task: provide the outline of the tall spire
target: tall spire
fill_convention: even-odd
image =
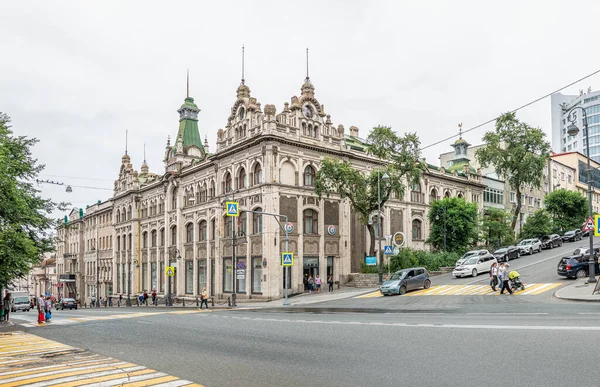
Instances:
[[[458,124],[459,130],[459,138],[462,138],[462,123],[460,123]]]
[[[245,48],[243,44],[242,47],[242,64],[241,71],[242,69],[241,84],[244,85],[245,83]]]
[[[186,86],[187,86],[186,91],[186,98],[189,98],[190,93],[189,92],[189,68],[187,71]]]
[[[306,81],[309,81],[309,58],[308,54],[309,50],[310,49],[306,48]]]
[[[144,153],[144,157],[143,162],[146,163],[146,149],[145,142],[143,146]]]
[[[126,130],[126,138],[125,151],[125,155],[129,154],[128,153],[128,130]]]

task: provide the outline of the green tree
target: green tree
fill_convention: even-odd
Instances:
[[[539,209],[533,214],[527,217],[525,224],[523,226],[521,234],[521,238],[525,239],[530,238],[539,238],[552,232],[552,226],[551,218],[547,211],[543,209]]]
[[[433,202],[430,207],[428,215],[430,226],[430,234],[426,242],[432,245],[435,249],[444,250],[444,232],[446,236],[446,247],[445,251],[452,252],[461,252],[470,248],[477,241],[477,205],[474,203],[468,203],[462,198],[446,198]]]
[[[369,135],[367,139],[367,152],[381,158],[381,167],[367,173],[354,168],[350,163],[344,160],[328,158],[323,159],[319,170],[316,174],[315,191],[321,197],[325,195],[338,194],[340,198],[349,200],[353,211],[366,226],[371,237],[369,251],[372,256],[375,251],[375,226],[368,221],[377,213],[378,205],[383,206],[389,199],[393,192],[398,198],[403,196],[406,188],[404,181],[412,182],[418,181],[425,167],[424,163],[420,160],[419,141],[415,134],[410,134],[400,137],[388,127],[377,126]],[[380,178],[386,174],[390,177],[387,182],[379,178],[380,201],[378,194],[378,173]]]
[[[511,244],[514,240],[513,233],[510,227],[510,215],[503,210],[494,208],[487,208],[484,212],[481,218],[481,237],[485,242],[486,245],[491,246],[497,246]]]
[[[561,189],[549,193],[545,198],[545,208],[552,218],[553,232],[562,233],[570,229],[580,228],[585,221],[588,213],[588,201],[580,192],[569,191],[565,189]]]
[[[506,113],[497,119],[494,131],[488,132],[484,135],[483,140],[486,145],[476,151],[476,157],[482,167],[493,166],[496,170],[498,175],[506,179],[516,195],[516,205],[510,229],[514,230],[521,211],[521,191],[526,184],[537,188],[541,188],[542,173],[549,157],[550,145],[545,139],[545,133],[539,128],[534,128],[518,120],[515,113]]]
[[[38,140],[23,136],[14,136],[11,129],[9,116],[0,112],[0,266],[0,284],[6,286],[15,279],[26,275],[30,270],[31,266],[38,263],[42,254],[53,250],[53,243],[50,232],[56,222],[48,216],[58,206],[50,200],[41,198],[38,191],[34,186],[35,179],[43,167],[32,157],[31,150]]]

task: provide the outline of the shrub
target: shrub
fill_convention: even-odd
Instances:
[[[439,271],[440,267],[449,266],[454,266],[460,255],[456,253],[446,252],[430,252],[419,250],[415,250],[408,248],[401,249],[399,254],[391,257],[391,272],[407,268],[420,266],[424,267],[429,271]]]

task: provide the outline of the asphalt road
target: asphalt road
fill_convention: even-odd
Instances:
[[[52,326],[28,329],[30,333],[148,367],[208,386],[302,386],[479,386],[498,383],[519,386],[598,386],[598,374],[592,360],[600,356],[600,350],[596,344],[600,339],[600,307],[567,303],[567,310],[549,304],[547,312],[498,313],[456,312],[367,314],[359,313],[269,313],[261,311],[220,311],[182,315],[158,314],[152,316],[106,321],[89,321],[70,326]],[[80,315],[103,312],[82,310]]]

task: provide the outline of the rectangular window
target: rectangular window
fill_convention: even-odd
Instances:
[[[127,278],[128,274],[126,268],[126,264],[123,263],[122,266],[122,292],[125,293],[126,293],[128,289],[126,285]]]
[[[241,269],[236,270],[236,292],[239,293],[245,293],[247,292],[246,287],[246,279],[247,275],[246,264],[246,259],[244,258],[236,258],[237,262],[236,269],[237,269],[237,265],[240,265],[240,263],[244,263],[243,264],[244,269]],[[238,277],[238,273],[243,273],[243,275],[239,276]],[[240,277],[244,277],[241,280]]]
[[[553,173],[552,173],[555,178],[557,177],[557,169],[553,169]]]
[[[159,280],[160,286],[160,292],[164,292],[165,286],[165,281],[164,277],[165,269],[165,265],[164,261],[161,261],[160,264]]]
[[[157,289],[157,264],[156,262],[152,262],[151,265],[151,290],[154,291]]]
[[[117,288],[117,293],[121,293],[121,285],[120,287],[121,276],[120,265],[116,265],[116,271],[117,285],[116,290]]]
[[[227,259],[223,259],[223,292],[232,292],[232,260],[233,259],[229,258]]]
[[[142,291],[147,291],[147,280],[148,268],[148,264],[144,262],[142,262],[142,274],[141,272],[142,280]]]
[[[512,203],[516,202],[516,196],[514,192],[511,192],[510,195],[510,202]]]
[[[193,274],[194,276],[193,267],[193,262],[192,260],[189,260],[185,261],[185,293],[188,294],[193,294],[193,278],[194,280]]]
[[[251,293],[262,293],[262,278],[263,274],[262,257],[252,257],[252,286]]]
[[[533,206],[533,197],[530,196],[529,199],[529,206]]]
[[[203,289],[207,287],[207,270],[206,272],[207,260],[203,259],[198,261],[198,289],[197,293],[200,294],[202,293]]]

